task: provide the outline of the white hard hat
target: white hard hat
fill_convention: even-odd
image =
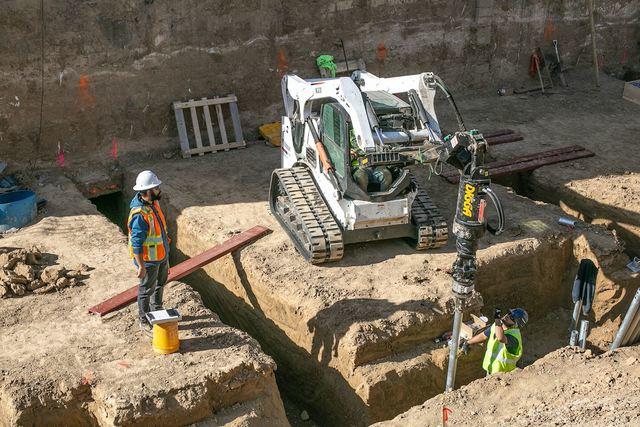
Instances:
[[[136,179],[136,183],[132,190],[139,191],[143,191],[151,189],[160,186],[162,183],[158,178],[152,171],[147,170],[139,173]]]

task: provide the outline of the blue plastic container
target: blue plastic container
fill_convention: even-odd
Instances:
[[[25,190],[21,190],[0,195],[0,232],[6,231],[12,228],[21,228],[33,220],[37,213],[36,195],[33,191]]]

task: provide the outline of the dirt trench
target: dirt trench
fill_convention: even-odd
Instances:
[[[27,425],[103,426],[120,425],[183,425],[200,421],[214,425],[288,425],[274,376],[275,362],[260,350],[259,344],[247,334],[222,323],[216,314],[204,306],[199,295],[184,283],[174,282],[166,286],[164,299],[167,306],[175,307],[184,315],[180,327],[181,346],[179,352],[168,355],[157,355],[153,350],[149,338],[139,331],[135,303],[102,318],[87,313],[88,307],[109,298],[136,283],[124,235],[86,200],[69,180],[57,172],[43,172],[30,184],[48,201],[46,213],[39,215],[34,223],[14,233],[4,235],[0,242],[3,248],[39,247],[46,265],[57,264],[76,270],[75,265],[85,264],[87,273],[81,285],[60,287],[48,293],[29,292],[0,300],[0,426]]]
[[[295,402],[312,413],[314,420],[323,425],[362,425],[390,418],[443,391],[448,350],[432,340],[450,328],[452,316],[452,299],[447,271],[455,255],[450,245],[443,250],[416,254],[402,242],[393,241],[349,246],[344,260],[333,265],[311,266],[300,259],[273,218],[268,213],[264,196],[271,166],[277,164],[277,153],[267,148],[253,147],[243,151],[196,159],[141,165],[130,170],[129,182],[142,167],[162,171],[166,211],[174,237],[177,256],[192,256],[248,227],[261,223],[272,228],[275,232],[232,256],[227,256],[191,276],[188,281],[225,322],[249,332],[278,363],[278,386]],[[606,346],[620,320],[620,302],[628,299],[633,280],[623,269],[627,258],[613,234],[602,227],[571,232],[555,223],[563,211],[554,206],[533,202],[498,186],[498,192],[510,209],[510,223],[503,237],[486,237],[479,251],[480,273],[472,309],[490,314],[494,307],[524,306],[531,315],[531,326],[524,339],[530,350],[522,360],[526,364],[566,344],[570,312],[570,288],[580,258],[590,257],[602,268],[596,291],[604,297],[596,300],[591,318],[594,328],[590,339],[594,347]],[[482,376],[480,365],[481,352],[473,351],[460,362],[457,381],[460,385]],[[445,217],[450,217],[456,190],[447,184],[431,180],[429,185],[438,198]],[[235,172],[234,181],[224,178]]]

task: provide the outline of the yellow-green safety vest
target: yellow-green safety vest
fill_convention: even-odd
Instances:
[[[497,372],[508,372],[514,370],[517,362],[522,355],[523,350],[521,333],[518,328],[507,329],[504,334],[513,337],[517,340],[518,346],[514,355],[507,350],[506,344],[502,343],[496,338],[495,331],[495,324],[491,326],[482,368],[490,374]]]

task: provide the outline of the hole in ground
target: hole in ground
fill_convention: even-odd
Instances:
[[[128,233],[126,221],[128,217],[128,201],[126,200],[122,191],[112,193],[88,199],[95,205],[99,212],[116,225],[126,234]]]

